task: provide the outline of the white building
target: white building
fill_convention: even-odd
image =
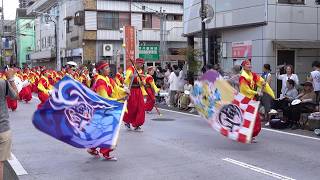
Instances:
[[[206,2],[212,9],[214,13],[214,17],[210,22],[206,24],[206,29],[208,40],[208,58],[211,63],[215,63],[220,62],[225,70],[229,70],[235,64],[239,63],[248,56],[252,58],[253,70],[257,72],[261,73],[263,64],[267,63],[271,65],[274,74],[277,65],[285,64],[293,64],[296,72],[299,76],[300,80],[304,81],[307,75],[311,70],[311,63],[316,60],[319,60],[320,52],[320,10],[317,1],[313,0],[207,0]],[[199,16],[200,6],[200,0],[184,0],[184,32],[189,38],[200,37],[201,25],[201,20]],[[276,81],[274,81],[273,87],[276,87]]]
[[[33,14],[36,16],[35,23],[35,41],[36,43],[34,52],[30,54],[30,59],[32,62],[33,66],[45,66],[51,68],[56,68],[57,66],[56,55],[57,57],[56,38],[57,38],[62,47],[64,43],[63,36],[63,24],[60,23],[64,21],[62,21],[60,15],[59,17],[59,12],[61,12],[61,5],[59,5],[58,0],[38,0],[27,9],[27,14]]]

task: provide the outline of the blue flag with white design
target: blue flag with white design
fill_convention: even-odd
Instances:
[[[124,113],[125,103],[121,103],[116,101],[106,99],[100,96],[93,91],[72,78],[68,76],[66,76],[54,86],[54,90],[50,97],[41,108],[36,111],[33,116],[33,123],[36,128],[45,133],[61,141],[78,148],[91,148],[95,147],[114,148],[116,145]]]

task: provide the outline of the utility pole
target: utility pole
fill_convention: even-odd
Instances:
[[[5,64],[3,64],[4,62],[4,53],[3,46],[4,30],[4,4],[3,0],[2,0],[1,15],[1,29],[2,27],[1,34],[1,47],[0,52],[1,50],[1,66]]]
[[[162,9],[162,7],[160,7],[159,18],[160,16],[160,51],[161,67],[164,67],[164,61],[166,57],[167,53],[166,46],[166,15],[165,10]]]
[[[130,5],[129,9],[129,13],[130,13],[129,17],[130,21],[129,24],[130,22],[130,26],[132,26],[132,0],[130,0],[129,7]]]
[[[202,42],[203,63],[204,67],[207,63],[207,58],[206,54],[207,56],[206,45],[206,34],[205,29],[206,27],[205,22],[206,14],[204,4],[204,0],[201,0],[201,26]]]

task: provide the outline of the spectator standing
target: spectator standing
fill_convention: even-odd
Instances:
[[[177,96],[176,98],[177,93],[180,89],[179,85],[180,81],[179,75],[180,73],[178,72],[180,72],[177,65],[174,65],[173,68],[173,73],[172,71],[168,79],[169,84],[170,96],[170,105],[172,106],[176,106],[177,104]]]
[[[314,61],[312,64],[313,70],[310,75],[309,81],[312,81],[313,83],[314,92],[316,93],[316,101],[317,105],[319,103],[320,89],[320,62],[318,61]]]
[[[277,79],[282,81],[282,83],[281,94],[285,94],[287,86],[286,88],[286,81],[287,83],[288,79],[290,79],[294,80],[296,85],[299,85],[299,79],[297,75],[295,73],[294,75],[293,67],[292,65],[288,65],[285,67],[286,73],[287,74],[284,74],[280,75],[280,69],[277,69],[277,74],[276,72]]]
[[[266,93],[263,93],[263,95],[261,99],[261,104],[264,108],[264,110],[265,112],[263,113],[265,117],[266,118],[271,109],[271,107],[273,99],[271,96]],[[264,64],[263,68],[263,72],[262,77],[265,81],[267,83],[270,85],[271,85],[272,79],[271,71],[271,67],[270,64]]]
[[[13,99],[18,99],[18,91],[16,86],[14,82],[14,77],[15,71],[12,69],[10,69],[5,73],[7,80],[0,80],[0,109],[1,107],[0,116],[0,180],[4,179],[3,178],[3,171],[4,161],[9,160],[11,156],[11,133],[9,123],[9,118],[8,109],[6,101],[6,97],[8,96]]]

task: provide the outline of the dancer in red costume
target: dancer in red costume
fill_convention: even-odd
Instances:
[[[115,99],[124,99],[127,95],[126,91],[115,83],[115,81],[110,78],[109,79],[110,69],[109,64],[105,61],[99,61],[96,66],[96,69],[98,72],[95,83],[93,86],[93,90],[98,94],[103,97],[105,98],[117,100]],[[118,160],[114,157],[110,156],[110,152],[114,151],[112,150],[114,149],[106,148],[100,148],[100,152],[106,160]],[[99,156],[99,152],[98,152],[97,148],[94,148],[88,149],[88,153],[94,156]]]
[[[50,83],[48,77],[49,75],[47,70],[43,70],[42,75],[39,81],[38,86],[38,96],[41,102],[38,106],[39,109],[45,102],[46,102],[50,95],[51,91],[53,88],[53,87]]]
[[[266,83],[262,77],[251,71],[252,68],[250,60],[246,60],[242,62],[243,71],[242,69],[241,75],[239,79],[239,83],[240,93],[247,97],[251,99],[256,99],[257,96],[262,96],[262,91],[268,94],[272,97],[274,98],[275,97],[273,92],[271,88],[268,83]],[[254,142],[256,135],[257,137],[261,130],[261,121],[259,113],[256,117],[256,119],[253,132],[253,142]]]
[[[22,89],[19,93],[20,100],[25,101],[27,104],[30,100],[31,102],[32,96],[32,86],[29,82],[30,76],[31,76],[30,72],[28,68],[27,67],[24,71],[23,76],[23,84],[24,84]]]
[[[154,108],[155,102],[155,94],[156,94],[160,91],[155,84],[153,77],[155,69],[153,68],[155,67],[148,67],[148,73],[145,79],[146,89],[147,95],[148,93],[147,99],[145,105],[145,111],[150,112]]]
[[[123,87],[124,83],[123,68],[121,67],[119,67],[118,70],[117,74],[116,72],[115,80],[118,86]]]
[[[141,128],[145,121],[144,95],[147,95],[143,84],[143,71],[144,59],[138,58],[136,61],[135,66],[136,64],[136,69],[132,66],[131,66],[127,69],[125,78],[124,83],[125,87],[130,87],[130,84],[133,77],[133,82],[131,86],[129,99],[128,100],[127,112],[125,113],[124,118],[125,125],[129,131],[130,129],[131,131],[131,124],[135,131],[142,131]],[[137,70],[138,72],[135,71]],[[139,72],[139,77],[138,75]]]

